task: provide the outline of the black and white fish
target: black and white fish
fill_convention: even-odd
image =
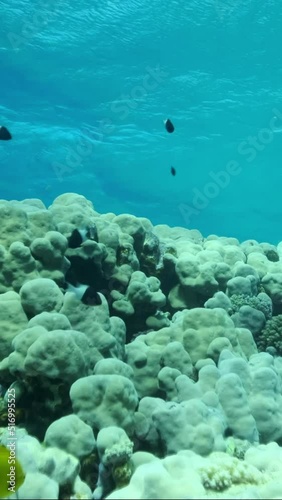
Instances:
[[[101,294],[94,289],[94,287],[87,285],[83,284],[79,284],[78,286],[71,285],[70,283],[66,283],[66,287],[67,291],[74,293],[77,298],[77,299],[81,300],[82,303],[86,305],[93,306],[101,305],[102,301]]]
[[[97,229],[95,225],[93,223],[93,225],[87,228],[79,229],[74,229],[69,238],[68,239],[68,244],[69,248],[77,248],[85,241],[89,239],[97,241]]]
[[[0,126],[0,140],[11,140],[12,138],[12,136],[8,129],[4,126]]]
[[[168,133],[173,133],[175,128],[174,127],[174,126],[170,119],[166,119],[164,122],[165,127]]]

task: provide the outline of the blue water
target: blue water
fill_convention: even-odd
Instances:
[[[126,0],[82,0],[78,2],[67,0],[6,0],[0,2],[1,16],[0,49],[1,74],[0,83],[0,120],[13,132],[13,141],[0,143],[1,171],[1,198],[9,199],[40,198],[48,205],[62,192],[77,192],[89,198],[98,212],[131,213],[149,218],[153,222],[199,229],[204,235],[215,234],[276,243],[281,240],[282,142],[282,11],[279,0]],[[225,174],[222,186],[217,186],[211,176],[227,170],[230,161],[236,162],[236,175]],[[162,121],[168,117],[174,122],[175,132],[168,135]],[[250,152],[248,144],[252,137],[257,141]],[[171,164],[177,169],[175,178],[170,173]]]

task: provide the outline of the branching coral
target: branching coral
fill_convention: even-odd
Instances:
[[[256,468],[250,464],[245,463],[234,457],[229,457],[222,453],[212,453],[212,461],[205,466],[200,468],[199,470],[202,482],[205,488],[220,491],[224,490],[235,484],[261,484],[265,479],[262,473]]]
[[[239,311],[240,307],[247,305],[262,312],[267,320],[271,319],[272,315],[272,302],[270,298],[267,294],[263,293],[259,293],[257,296],[253,296],[240,294],[235,294],[230,297],[231,302],[233,311],[233,313]]]
[[[261,332],[257,340],[257,346],[260,351],[265,351],[269,347],[274,347],[277,355],[282,356],[282,314],[279,315],[274,317],[270,320],[266,322],[266,324],[264,328]]]

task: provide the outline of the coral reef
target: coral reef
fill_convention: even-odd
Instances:
[[[0,443],[7,447],[9,418],[13,414],[17,444],[17,456],[27,477],[17,492],[17,499],[110,498],[282,498],[282,426],[282,242],[276,246],[251,240],[240,242],[234,238],[211,236],[204,238],[198,231],[152,224],[148,219],[127,214],[98,214],[90,201],[75,193],[64,193],[47,209],[40,200],[0,201],[2,228],[0,239],[0,321],[1,331],[0,354]],[[15,407],[10,409],[11,393]]]

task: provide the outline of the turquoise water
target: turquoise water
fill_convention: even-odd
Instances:
[[[0,144],[1,170],[1,199],[41,198],[47,205],[62,192],[77,192],[92,200],[98,212],[130,213],[150,218],[154,224],[162,223],[199,229],[204,235],[216,234],[276,243],[281,240],[282,132],[282,30],[281,4],[276,0],[222,1],[218,0],[90,1],[73,2],[64,0],[51,1],[1,0],[0,58],[1,62],[1,123],[13,132],[13,141]],[[162,121],[168,117],[174,122],[175,132],[168,135]],[[169,171],[172,164],[178,173],[173,177]],[[250,151],[250,140],[257,141]]]

